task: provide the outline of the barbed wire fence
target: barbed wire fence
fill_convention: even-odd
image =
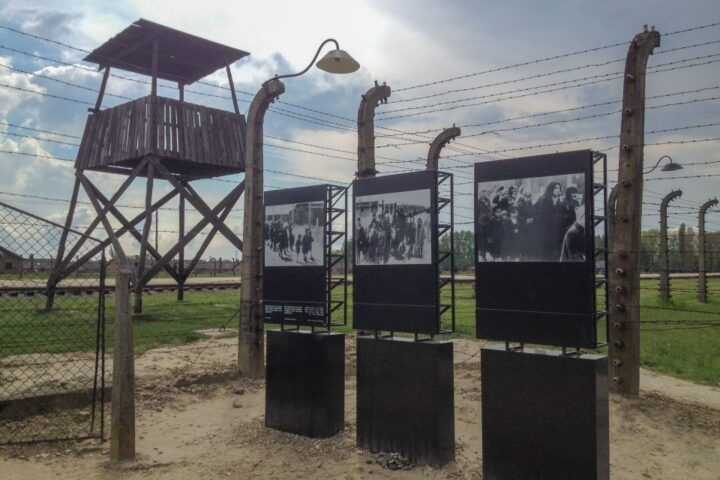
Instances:
[[[105,370],[105,315],[104,311],[105,273],[105,252],[99,253],[84,265],[78,275],[64,280],[55,292],[55,306],[50,309],[46,309],[47,278],[55,263],[58,246],[65,236],[70,247],[82,237],[81,233],[47,221],[4,203],[0,203],[0,444],[84,438],[102,438],[104,431]],[[89,237],[81,254],[89,250],[99,242]],[[69,413],[63,407],[76,407],[77,411]],[[41,420],[27,421],[31,416]]]
[[[450,111],[480,108],[520,99],[546,99],[548,95],[617,82],[622,72],[592,72],[624,59],[616,58],[600,61],[466,87],[447,88],[438,92],[408,95],[420,89],[444,87],[458,81],[542,64],[626,46],[626,41],[530,60],[497,68],[395,89],[388,109],[378,112],[377,138],[386,142],[378,146],[381,175],[416,170],[423,160],[417,154],[443,127],[401,128],[404,122],[420,120],[439,123]],[[144,314],[135,320],[137,355],[171,356],[170,368],[180,370],[232,368],[235,362],[235,334],[232,328],[237,320],[238,289],[203,285],[183,303],[173,300],[171,287],[164,291],[149,289]],[[527,131],[556,133],[551,129],[571,124],[589,125],[619,115],[620,99],[612,98],[604,101],[463,124],[464,136],[445,149],[453,153],[442,157],[442,170],[450,171],[458,178],[456,196],[471,197],[473,162],[548,151],[556,147],[577,144],[608,152],[618,147],[601,142],[618,138],[615,134],[587,136],[563,141],[530,142],[510,136]],[[44,360],[31,360],[39,365],[60,365],[55,354],[66,354],[89,333],[90,304],[103,296],[104,288],[91,295],[89,287],[85,293],[63,297],[85,306],[72,314],[82,333],[64,336],[41,322],[26,343],[10,343],[9,337],[0,335],[0,362],[13,362],[34,355],[45,355]],[[8,158],[30,157],[48,161],[75,162],[67,152],[77,147],[80,136],[38,127],[36,122],[0,122],[5,127],[2,135],[39,144],[53,153],[45,154],[32,150],[0,150]],[[83,109],[94,104],[69,91],[98,92],[93,88],[1,63],[0,68],[39,81],[48,88],[32,89],[1,83],[0,88],[68,104]],[[683,58],[671,58],[650,68],[648,74],[664,79],[673,72],[699,72],[720,62],[715,53],[700,50],[717,44],[720,40],[694,41],[657,51],[656,55],[689,53]],[[356,132],[356,118],[280,100],[269,111],[280,118],[334,132]],[[357,161],[355,151],[293,139],[279,133],[266,134],[266,145],[281,161],[283,152],[347,163],[349,173]],[[648,331],[694,330],[720,328],[720,316],[713,312],[675,307],[636,305],[669,314],[667,319],[649,319],[642,327]],[[666,126],[646,132],[654,137],[646,146],[690,146],[718,142],[717,123],[697,121],[691,124]],[[674,112],[693,106],[712,106],[719,98],[717,84],[660,93],[647,97],[649,111]],[[277,167],[266,169],[272,181],[266,188],[284,188],[287,180],[304,184],[311,182],[349,183],[351,176],[339,178]],[[0,49],[28,58],[42,67],[60,65],[97,74],[94,68],[25,50],[15,45],[0,44]],[[718,160],[683,162],[690,174],[645,179],[649,182],[669,182],[688,179],[709,179],[720,175],[711,170]],[[458,293],[458,315],[473,319],[468,325],[458,325],[457,334],[474,337],[474,288]],[[564,75],[578,71],[577,77],[448,100],[449,96]],[[229,87],[202,80],[195,89],[184,90],[190,96],[228,101],[228,95],[212,93]],[[84,343],[85,352],[71,354],[105,371],[106,355],[86,353],[109,337],[103,323],[102,332],[95,344]],[[69,202],[40,192],[2,191],[1,195],[25,202]],[[53,43],[77,52],[88,53],[86,49],[2,25],[1,29],[42,42]],[[456,225],[472,229],[474,223],[470,206],[455,205]],[[701,202],[687,202],[672,215],[689,221]],[[664,37],[708,31],[720,25],[713,23],[665,33]],[[6,297],[10,306],[31,306],[33,296]],[[150,85],[148,81],[128,75],[111,74],[124,82]],[[102,434],[103,422],[94,418],[89,431]],[[101,309],[111,325],[114,310],[110,303]],[[236,184],[240,181],[228,177],[203,180]],[[76,281],[91,283],[89,272],[79,272]],[[8,384],[0,372],[0,403]],[[249,103],[252,93],[241,91],[240,102]],[[693,138],[667,137],[699,131]],[[494,138],[493,146],[470,142]],[[122,95],[105,93],[121,102],[130,99]],[[34,257],[52,258],[52,248]],[[530,124],[522,122],[547,116],[552,118]],[[144,205],[124,204],[123,208],[144,209]],[[242,209],[236,209],[229,217],[241,218]],[[177,230],[162,228],[159,233],[178,234]],[[11,328],[4,315],[0,328]],[[650,249],[643,253],[654,256],[658,251]],[[31,279],[26,269],[22,283]],[[69,382],[55,388],[71,389]],[[161,82],[159,88],[176,89]],[[30,432],[18,430],[17,438]],[[50,90],[60,84],[62,91]],[[648,218],[659,214],[647,211]],[[81,231],[86,225],[73,226]]]

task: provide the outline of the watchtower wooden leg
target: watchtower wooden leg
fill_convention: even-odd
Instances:
[[[147,175],[146,197],[145,202],[146,214],[142,237],[140,243],[140,252],[136,274],[134,314],[140,314],[142,311],[142,292],[146,282],[141,282],[145,269],[149,235],[152,223],[152,197],[154,174],[154,163],[151,162],[148,166]]]

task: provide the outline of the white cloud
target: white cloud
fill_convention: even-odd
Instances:
[[[331,35],[362,64],[361,72],[346,76],[331,76],[313,69],[304,78],[287,80],[287,93],[280,99],[354,120],[361,94],[372,85],[372,80],[386,81],[395,90],[388,105],[377,108],[380,112],[404,105],[395,101],[421,94],[440,93],[450,88],[467,88],[624,56],[624,47],[590,54],[403,92],[402,87],[630,38],[641,24],[641,13],[617,1],[593,10],[589,7],[560,5],[562,15],[552,19],[551,7],[528,8],[527,15],[507,15],[520,9],[496,2],[443,6],[429,2],[388,4],[370,0],[342,3],[326,0],[316,2],[242,3],[208,0],[199,9],[197,2],[179,1],[100,3],[87,0],[62,3],[38,0],[30,7],[24,2],[10,0],[0,9],[4,18],[18,27],[88,49],[93,49],[141,17],[252,52],[232,67],[237,89],[255,93],[263,81],[277,73],[287,73],[304,68],[321,41]],[[383,126],[409,131],[432,130],[415,145],[376,150],[380,170],[395,170],[381,165],[386,160],[424,158],[434,133],[453,124],[478,123],[572,107],[619,98],[622,84],[619,80],[579,89],[570,89],[387,122],[378,114],[377,134],[389,133]],[[0,117],[5,121],[80,136],[87,116],[85,106],[46,98],[30,93],[0,88]],[[598,119],[459,139],[449,148],[465,146],[494,150],[618,133],[617,117]],[[1,159],[10,172],[3,187],[47,192],[59,197],[68,198],[72,185],[72,164],[57,164],[44,160],[6,155]],[[333,129],[268,114],[265,132],[301,142],[326,146],[352,153],[319,150],[327,154],[353,158],[357,140],[356,132]],[[357,169],[353,162],[266,147],[266,167],[320,177],[350,180]],[[711,84],[719,70],[709,67],[648,76],[648,96]],[[53,93],[93,102],[95,93],[0,69],[0,82],[42,93]],[[707,103],[692,109],[652,110],[647,117],[648,129],[688,123],[700,123],[718,114],[717,104]],[[647,147],[646,163],[664,153],[690,161],[719,159],[714,143]],[[85,70],[38,61],[35,72],[92,89],[99,87],[99,74]],[[482,88],[410,103],[416,105],[488,94],[582,76],[580,72],[499,86]],[[661,1],[653,10],[660,22],[679,27],[704,23],[701,6],[683,9]],[[37,154],[75,156],[66,147],[0,135],[0,148]],[[84,54],[75,50],[15,36],[7,37],[27,50],[77,63]],[[195,84],[189,88],[215,94],[229,99],[188,95],[188,101],[231,110],[228,92]],[[107,92],[134,98],[148,94],[149,86],[111,78]],[[614,139],[507,153],[516,156],[578,148],[613,146],[618,142]],[[710,179],[677,181],[700,200],[716,189]],[[647,141],[718,136],[717,128],[676,135],[649,136]],[[124,178],[115,175],[97,174],[92,177],[104,192],[112,193]],[[266,185],[301,185],[313,182],[295,177],[266,174]],[[220,184],[205,182],[197,187],[212,205],[225,191]],[[121,198],[124,204],[143,204],[145,188],[137,183]],[[224,239],[216,239],[207,254],[228,257],[233,253]],[[161,214],[161,229],[177,229],[177,213],[170,210]],[[664,49],[693,42],[696,36],[663,38]],[[498,126],[526,125],[575,115],[541,117]],[[651,57],[651,65],[696,54],[688,50],[679,55]],[[35,61],[20,56],[0,58],[0,63],[29,65]],[[65,218],[61,205],[37,205],[51,215]],[[219,85],[228,85],[223,70],[206,79]],[[305,111],[309,115],[354,127],[354,123]],[[174,242],[174,233],[160,233],[163,248]],[[241,214],[237,208],[229,223],[240,231]],[[464,128],[464,136],[494,127]],[[590,72],[606,72],[623,68],[621,63]],[[657,191],[669,188],[669,182],[652,182]],[[462,206],[473,206],[468,195],[457,198]],[[408,141],[377,138],[378,145]],[[462,169],[458,175],[464,182],[473,169]],[[114,105],[125,100],[108,97],[104,105]],[[275,143],[307,150],[317,150],[303,145]],[[461,164],[448,159],[440,162],[444,167]],[[616,149],[610,151],[610,168],[616,161]],[[469,156],[458,159],[470,163],[480,158]],[[82,220],[94,214],[87,205]],[[696,171],[718,172],[713,165]],[[175,96],[170,89],[160,89],[162,95]],[[626,11],[620,22],[616,22],[618,10]],[[459,193],[471,191],[469,185],[457,188]],[[202,236],[193,242],[191,249],[199,247]],[[190,213],[188,223],[201,217]]]

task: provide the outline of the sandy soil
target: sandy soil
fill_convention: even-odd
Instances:
[[[379,464],[377,456],[355,449],[355,411],[354,342],[347,338],[346,427],[344,432],[330,439],[313,440],[263,428],[264,382],[227,378],[234,360],[235,344],[234,339],[214,339],[185,346],[153,350],[138,357],[138,413],[137,438],[138,462],[125,468],[107,465],[107,444],[91,442],[0,447],[0,477],[4,480],[49,478],[68,479],[132,479],[149,478],[183,480],[234,478],[286,479],[291,478],[344,479],[481,479],[481,446],[479,359],[477,353],[483,342],[471,340],[455,340],[456,422],[457,462],[438,470],[427,467],[416,467],[408,471],[391,471]],[[696,385],[643,371],[643,393],[640,400],[611,396],[611,467],[613,479],[677,479],[720,480],[720,389]]]

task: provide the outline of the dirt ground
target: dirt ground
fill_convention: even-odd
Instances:
[[[107,464],[107,444],[93,441],[0,447],[0,478],[4,480],[27,479],[144,479],[203,480],[227,478],[287,479],[292,478],[335,479],[481,479],[481,446],[479,349],[484,343],[473,340],[455,340],[456,463],[437,470],[427,467],[415,467],[410,470],[390,470],[383,466],[380,457],[355,448],[355,338],[347,337],[346,430],[331,439],[314,440],[267,429],[263,426],[264,393],[263,382],[230,378],[236,349],[235,339],[220,338],[178,347],[165,347],[149,351],[137,358],[138,384],[137,463],[122,468]],[[610,396],[612,479],[675,479],[720,480],[720,389],[698,385],[643,371],[643,393],[639,400]]]

